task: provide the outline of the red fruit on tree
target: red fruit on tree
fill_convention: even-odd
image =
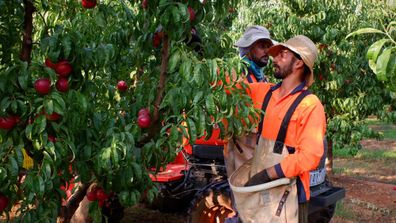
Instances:
[[[66,60],[62,60],[56,64],[55,71],[60,77],[64,77],[65,78],[69,76],[69,75],[72,71],[72,67],[70,63]]]
[[[59,120],[62,116],[59,114],[55,112],[51,113],[53,114],[46,114],[46,116],[47,120],[51,121],[55,121]]]
[[[140,128],[148,128],[150,126],[151,122],[150,116],[148,115],[142,115],[138,117],[138,124]]]
[[[196,18],[194,9],[189,6],[188,9],[190,22],[193,22]]]
[[[55,143],[56,141],[56,137],[52,135],[48,135],[48,140],[51,142]]]
[[[42,95],[45,95],[49,93],[51,89],[51,83],[50,79],[46,78],[41,78],[37,80],[36,80],[34,84],[34,89],[35,87],[36,92]]]
[[[319,75],[319,80],[322,81],[324,80],[322,79],[324,79],[322,74]]]
[[[61,78],[57,80],[56,85],[56,89],[61,92],[67,92],[69,88],[69,84],[67,79],[65,78]]]
[[[117,85],[117,89],[122,92],[126,91],[128,88],[128,87],[126,83],[127,82],[120,80],[122,81],[119,81]]]
[[[5,117],[0,117],[0,129],[9,130],[13,128],[17,123],[19,120],[19,116],[16,120],[16,118],[14,118],[18,116],[9,116]]]
[[[141,4],[143,9],[147,9],[148,7],[148,0],[143,0]]]
[[[158,48],[161,43],[161,38],[159,34],[158,33],[154,33],[153,38],[153,46],[154,48]]]
[[[2,194],[0,194],[0,212],[1,214],[8,205],[9,203],[9,198]]]
[[[89,201],[95,201],[97,199],[96,195],[96,191],[91,191],[87,193],[86,196]]]
[[[87,9],[93,8],[95,7],[97,3],[96,0],[82,0],[82,6],[85,8],[89,8]]]
[[[147,108],[144,108],[140,109],[138,113],[138,117],[143,116],[149,116],[149,114],[150,114],[148,109]]]
[[[96,196],[99,201],[103,201],[107,199],[108,197],[108,196],[103,189],[101,189],[101,188],[96,191]]]
[[[48,58],[46,58],[45,61],[45,65],[50,68],[54,69],[56,65],[57,64],[55,64]]]
[[[103,201],[105,200],[99,200],[98,203],[99,207],[103,207],[105,202]]]
[[[334,71],[336,67],[335,63],[332,63],[330,67],[330,70],[333,71]]]

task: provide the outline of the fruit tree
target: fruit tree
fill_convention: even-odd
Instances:
[[[226,74],[233,70],[241,73],[242,66],[237,56],[227,57],[232,45],[230,37],[225,34],[220,37],[213,32],[202,35],[202,40],[211,44],[202,47],[199,41],[192,41],[194,32],[199,32],[201,27],[224,22],[229,14],[228,9],[236,7],[237,1],[187,1],[147,0],[140,1],[78,0],[0,0],[0,29],[0,187],[1,212],[7,215],[15,203],[20,205],[12,220],[24,222],[52,222],[61,214],[61,200],[67,196],[61,187],[72,180],[84,186],[94,182],[99,186],[95,194],[90,194],[88,198],[93,201],[89,211],[95,221],[101,221],[100,208],[109,195],[117,196],[122,206],[130,206],[138,202],[143,196],[151,201],[157,191],[149,177],[173,158],[181,148],[183,135],[193,141],[198,137],[209,136],[216,125],[221,129],[225,137],[251,130],[254,126],[256,110],[248,105],[250,100],[241,88],[235,89],[235,83],[227,83]],[[233,90],[236,94],[226,94],[226,90]],[[227,120],[227,127],[222,123]]]

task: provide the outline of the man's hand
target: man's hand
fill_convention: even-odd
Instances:
[[[271,181],[271,179],[268,174],[266,169],[264,169],[264,170],[258,173],[251,177],[248,181],[244,186],[252,186],[261,184],[266,183]]]

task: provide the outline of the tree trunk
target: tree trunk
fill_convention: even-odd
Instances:
[[[36,10],[33,4],[33,0],[23,0],[23,1],[25,8],[24,22],[23,39],[21,52],[20,56],[20,60],[28,62],[30,65],[31,59],[31,55],[33,43],[32,39],[33,23],[33,14]]]
[[[84,199],[85,195],[86,194],[89,187],[89,184],[83,184],[78,187],[78,188],[70,198],[67,202],[66,206],[63,206],[60,213],[58,218],[57,223],[69,223],[76,211],[79,206],[80,202]]]
[[[333,173],[333,141],[332,139],[328,139],[328,146],[326,162],[326,170],[328,174],[332,175]]]

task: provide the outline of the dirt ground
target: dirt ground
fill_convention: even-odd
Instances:
[[[332,222],[348,223],[353,222],[387,222],[396,223],[396,140],[386,139],[382,141],[372,140],[365,140],[361,142],[363,148],[354,158],[337,158],[334,162],[334,175],[331,179],[335,185],[344,187],[346,190],[346,197],[342,203],[338,204],[336,215]]]

